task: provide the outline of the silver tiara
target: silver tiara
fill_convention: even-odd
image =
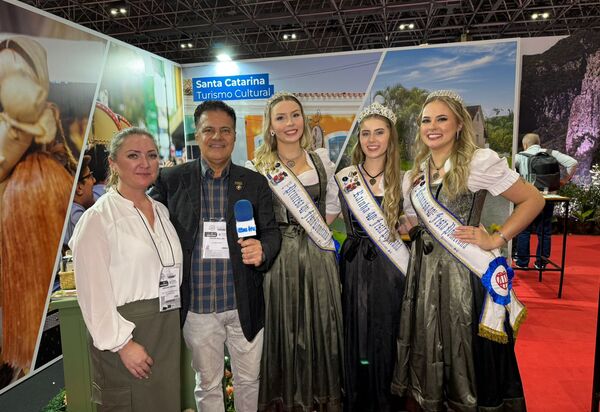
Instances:
[[[358,124],[365,118],[372,115],[378,115],[386,118],[391,121],[393,126],[396,122],[397,118],[393,111],[377,102],[375,102],[370,105],[361,111],[358,117]]]
[[[275,93],[267,100],[267,111],[270,106],[274,100],[284,97],[289,96],[293,97],[297,99],[297,98],[294,94],[294,93],[286,91],[279,91]]]
[[[437,90],[432,92],[428,95],[426,100],[428,100],[435,97],[447,97],[457,101],[458,102],[464,105],[464,102],[462,98],[459,94],[452,90],[449,90],[444,89],[440,90]]]

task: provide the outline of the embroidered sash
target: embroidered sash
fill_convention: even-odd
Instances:
[[[336,181],[345,200],[350,210],[366,233],[373,242],[390,260],[403,274],[407,273],[408,264],[410,255],[409,251],[402,240],[398,239],[393,241],[389,240],[390,231],[380,208],[363,178],[356,166],[350,166],[340,171],[336,175]]]
[[[411,202],[422,223],[430,234],[457,260],[478,276],[486,290],[486,294],[479,325],[479,335],[488,339],[502,343],[508,343],[508,337],[503,325],[507,310],[509,314],[509,321],[516,337],[519,328],[526,315],[526,308],[517,298],[512,286],[512,280],[515,274],[504,257],[499,255],[499,250],[485,251],[476,245],[463,242],[453,236],[455,228],[463,224],[435,198],[430,191],[428,166],[425,166],[425,172],[419,181],[413,188],[411,192]]]
[[[308,193],[302,184],[291,170],[286,167],[283,163],[279,161],[275,163],[273,168],[262,173],[266,178],[273,192],[284,205],[298,223],[303,227],[307,234],[318,247],[324,250],[331,251],[335,251],[335,247],[332,234],[328,226]]]

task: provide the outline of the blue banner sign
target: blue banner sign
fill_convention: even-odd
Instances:
[[[271,97],[274,92],[274,86],[269,84],[269,73],[256,74],[233,76],[193,78],[193,101],[218,100],[238,100],[265,99]]]

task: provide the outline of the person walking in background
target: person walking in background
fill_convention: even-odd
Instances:
[[[266,274],[264,283],[266,312],[264,349],[262,359],[259,411],[342,411],[343,359],[343,331],[339,276],[332,236],[328,225],[340,212],[338,189],[333,176],[335,165],[330,161],[326,148],[311,152],[312,138],[306,117],[298,99],[290,93],[277,93],[268,100],[263,120],[263,144],[257,149],[254,162],[248,162],[247,167],[254,168],[267,177],[273,194],[276,218],[283,237],[281,251],[272,267]]]
[[[78,180],[76,187],[67,225],[67,227],[63,242],[66,248],[74,232],[75,226],[85,211],[93,205],[95,201],[94,197],[93,188],[96,181],[94,175],[89,166],[91,158],[88,154],[83,157]]]
[[[460,96],[453,91],[441,90],[429,94],[418,117],[419,130],[415,144],[415,163],[403,180],[404,211],[411,223],[419,226],[410,232],[414,235],[401,316],[398,355],[392,386],[393,393],[414,398],[424,411],[439,411],[447,408],[456,411],[524,411],[526,407],[514,349],[514,337],[526,311],[509,287],[512,271],[504,259],[489,251],[499,248],[529,224],[543,207],[544,201],[538,190],[521,179],[495,151],[476,147],[472,121]],[[502,196],[515,204],[515,208],[497,233],[490,234],[479,224],[486,193]]]
[[[90,170],[93,174],[95,181],[93,188],[93,192],[94,200],[96,200],[105,193],[108,174],[108,152],[105,145],[96,143],[86,151],[86,155],[92,156],[89,164]]]
[[[194,115],[196,131],[195,136],[200,149],[200,159],[179,165],[162,169],[150,195],[167,206],[183,247],[184,255],[183,283],[181,287],[183,336],[192,354],[192,366],[196,373],[195,395],[198,409],[204,412],[224,411],[222,382],[224,366],[225,344],[229,351],[234,380],[235,406],[237,412],[256,412],[258,396],[264,320],[263,276],[279,252],[281,237],[274,218],[272,200],[267,183],[261,175],[232,163],[231,158],[236,136],[236,112],[222,101],[205,101],[196,108]],[[238,240],[234,215],[234,205],[244,198],[252,204],[257,233],[256,237]]]
[[[524,179],[534,184],[540,189],[547,193],[552,192],[570,181],[577,169],[578,162],[573,158],[556,150],[542,149],[539,134],[529,133],[524,135],[522,142],[524,151],[516,154],[515,159],[515,168]],[[544,268],[551,252],[552,221],[555,203],[547,202],[541,214],[517,236],[517,251],[515,258],[517,267],[525,268],[529,266],[530,254],[530,242],[531,232],[535,230],[538,237],[535,265],[536,268]],[[536,170],[536,164],[544,163],[551,173],[543,174]],[[566,174],[561,178],[558,163],[566,169]]]
[[[341,202],[348,235],[341,250],[340,268],[344,322],[345,362],[345,391],[344,410],[348,412],[397,412],[399,399],[391,394],[390,389],[397,351],[397,342],[406,270],[408,265],[408,251],[400,239],[402,200],[399,143],[395,126],[396,116],[391,110],[375,102],[358,115],[359,128],[358,141],[352,152],[352,165],[335,174],[345,202]],[[376,212],[379,218],[379,226],[373,225],[370,231],[369,223]]]
[[[176,231],[170,221],[166,207],[147,196],[146,191],[158,175],[158,150],[153,136],[143,129],[133,127],[121,131],[112,138],[109,158],[110,168],[109,191],[84,213],[77,225],[69,244],[73,252],[75,275],[79,302],[85,323],[92,338],[90,346],[93,375],[93,400],[101,411],[125,410],[135,412],[174,412],[180,410],[180,344],[178,291],[181,278],[182,251]]]

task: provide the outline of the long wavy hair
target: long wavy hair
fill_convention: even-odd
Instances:
[[[395,125],[388,118],[378,115],[371,115],[362,119],[359,128],[359,137],[357,142],[352,151],[352,164],[356,165],[363,164],[366,157],[360,145],[360,130],[365,120],[372,118],[384,120],[388,128],[390,134],[387,147],[384,171],[384,181],[385,185],[382,206],[383,213],[391,235],[395,239],[399,239],[399,234],[396,228],[398,227],[401,213],[401,206],[403,199],[401,185],[400,161],[399,138]]]
[[[304,124],[304,132],[299,142],[301,149],[308,150],[311,148],[313,140],[312,133],[309,127],[307,119],[302,104],[294,95],[285,93],[278,96],[268,101],[263,118],[263,128],[262,132],[263,138],[263,143],[259,146],[255,152],[254,164],[257,170],[261,172],[270,168],[278,160],[277,151],[277,137],[271,134],[271,125],[272,127],[271,117],[272,109],[279,103],[283,101],[293,101],[299,105]]]
[[[424,110],[427,105],[435,101],[443,102],[451,111],[456,117],[458,125],[462,127],[458,133],[453,145],[450,157],[452,164],[452,169],[444,175],[442,182],[443,183],[442,192],[448,199],[454,199],[460,194],[466,193],[468,189],[467,185],[470,167],[470,163],[474,153],[478,148],[475,143],[475,134],[472,120],[464,104],[457,100],[447,96],[435,96],[427,98],[418,117],[418,131],[415,140],[414,150],[415,158],[411,174],[414,178],[421,173],[421,164],[428,159],[431,154],[429,149],[422,140],[420,134],[421,122]]]

